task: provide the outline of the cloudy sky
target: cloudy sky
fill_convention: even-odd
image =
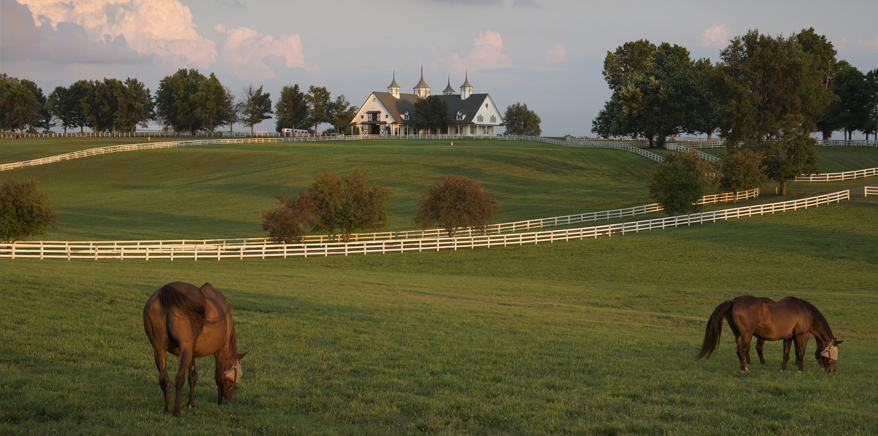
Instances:
[[[160,80],[180,68],[196,68],[206,75],[213,71],[222,83],[238,93],[246,84],[262,85],[275,99],[283,85],[324,86],[335,96],[343,93],[354,105],[361,105],[371,91],[386,91],[395,70],[397,83],[408,93],[418,83],[421,66],[433,93],[440,93],[450,79],[452,87],[458,90],[467,71],[475,93],[489,93],[501,110],[516,102],[525,103],[541,117],[544,135],[589,135],[592,120],[611,94],[600,73],[605,55],[621,44],[638,39],[679,44],[688,48],[694,58],[707,57],[714,61],[731,38],[756,28],[762,33],[787,35],[811,27],[834,43],[840,57],[865,72],[878,67],[878,4],[875,0],[801,1],[762,0],[756,1],[667,0],[598,2],[575,0],[372,0],[368,1],[168,0],[0,0],[0,71],[11,76],[35,80],[47,94],[58,85],[68,86],[77,80],[136,77],[154,92]],[[274,131],[273,119],[257,127]]]

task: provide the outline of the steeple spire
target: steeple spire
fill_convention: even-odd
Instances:
[[[419,82],[414,88],[414,93],[420,97],[418,98],[425,98],[429,96],[431,89],[424,80],[423,73],[423,66],[421,66],[421,77]]]
[[[469,97],[472,93],[473,88],[471,84],[469,83],[468,78],[468,72],[467,70],[465,78],[465,82],[462,84],[460,88],[461,92],[461,99],[465,99]]]
[[[454,89],[450,86],[450,74],[448,78],[448,83],[446,87],[443,91],[443,95],[454,95],[455,93]]]
[[[395,80],[395,71],[394,69],[392,82],[388,87],[388,92],[398,99],[399,97],[400,92],[400,88],[396,81]]]

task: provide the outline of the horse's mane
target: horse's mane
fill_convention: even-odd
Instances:
[[[172,309],[176,309],[186,317],[192,321],[198,331],[206,323],[206,315],[204,306],[191,300],[173,286],[169,285],[164,285],[158,292],[157,297],[163,309],[168,312]]]
[[[798,299],[811,313],[814,317],[821,325],[832,340],[834,337],[827,321],[820,311],[811,303],[807,301],[802,299]]]

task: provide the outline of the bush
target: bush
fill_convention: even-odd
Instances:
[[[39,182],[31,178],[21,184],[12,176],[0,187],[0,239],[4,242],[15,242],[34,236],[40,236],[45,235],[45,230],[50,227],[55,229],[57,222],[57,213],[49,204],[47,196],[38,190]]]
[[[700,205],[695,204],[702,198],[703,186],[698,174],[689,170],[682,161],[664,162],[650,173],[648,186],[650,191],[649,195],[662,205],[668,216],[687,214],[696,212],[700,210]]]
[[[303,226],[310,227],[311,232],[326,232],[333,234],[338,230],[343,241],[348,242],[353,231],[383,228],[386,221],[385,202],[391,198],[391,192],[382,185],[376,185],[366,180],[366,174],[356,170],[349,176],[342,177],[327,171],[321,172],[313,184],[295,200],[280,196],[281,209],[264,213],[263,229],[269,232],[271,238],[279,242],[300,242],[304,234]]]
[[[468,227],[484,231],[499,207],[499,201],[487,195],[478,180],[462,176],[449,175],[438,181],[422,195],[422,200],[416,209],[415,222],[425,228],[438,225],[447,231],[449,237],[454,237],[458,228],[463,227]]]

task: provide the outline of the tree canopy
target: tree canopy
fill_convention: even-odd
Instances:
[[[445,229],[449,237],[455,237],[458,228],[467,227],[479,230],[485,230],[499,207],[499,203],[494,197],[489,197],[478,180],[458,175],[448,175],[436,182],[422,194],[421,202],[416,208],[415,223],[427,228],[434,225],[438,225]]]
[[[272,111],[271,106],[270,93],[263,93],[263,86],[254,89],[252,83],[249,87],[244,89],[241,114],[241,120],[245,126],[251,127],[251,137],[254,133],[254,126],[264,120],[271,118]]]
[[[503,125],[507,133],[514,135],[533,136],[540,136],[541,132],[541,119],[535,112],[528,109],[527,104],[522,104],[518,102],[507,107],[504,116]]]
[[[413,118],[415,130],[438,133],[443,128],[450,124],[449,109],[448,104],[439,96],[433,95],[418,100],[414,105],[415,113]]]
[[[665,213],[670,216],[693,213],[699,211],[701,206],[696,204],[701,198],[703,194],[703,186],[697,173],[692,171],[681,161],[673,161],[660,164],[650,172],[648,185],[649,191],[649,196],[662,205]]]
[[[284,86],[281,91],[280,95],[275,104],[276,131],[280,132],[285,128],[306,130],[310,128],[309,119],[310,108],[309,103],[304,93],[300,91],[299,84],[291,86]]]

